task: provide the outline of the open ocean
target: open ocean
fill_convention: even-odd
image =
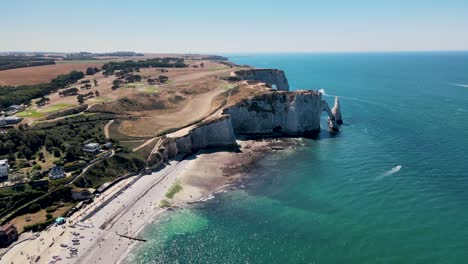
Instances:
[[[323,89],[327,95],[340,95],[344,124],[338,136],[331,137],[325,129],[317,140],[303,140],[304,146],[292,151],[272,155],[262,160],[252,173],[245,189],[224,193],[205,203],[164,215],[156,224],[147,227],[140,236],[150,240],[134,249],[126,263],[348,263],[468,263],[468,53],[460,52],[441,53],[274,54],[230,55],[231,61],[263,68],[277,68],[285,71],[292,89]],[[334,97],[324,96],[332,108]],[[327,128],[324,115],[322,129]]]

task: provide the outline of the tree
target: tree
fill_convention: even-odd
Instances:
[[[99,71],[99,69],[95,67],[94,68],[90,67],[89,66],[86,70],[86,75],[93,75]]]
[[[95,78],[93,81],[95,86],[99,85],[98,84],[98,82]]]
[[[84,103],[85,99],[84,101],[84,96],[81,94],[80,93],[77,97],[77,101],[78,101],[80,105]]]
[[[48,103],[49,103],[50,99],[46,97],[42,97],[35,103],[39,106],[43,106]]]
[[[54,157],[60,157],[61,156],[60,149],[56,147],[53,148],[53,153]]]
[[[43,152],[39,152],[38,155],[38,159],[40,160],[44,160],[45,158],[44,153]]]
[[[29,212],[31,213],[35,213],[41,210],[41,205],[36,203],[32,204],[29,208]]]
[[[68,145],[66,148],[65,153],[66,151],[65,159],[66,157],[67,161],[73,161],[80,157],[81,152],[81,148],[79,146],[75,145]]]
[[[95,96],[98,97],[99,97],[99,92],[97,91],[95,91]]]

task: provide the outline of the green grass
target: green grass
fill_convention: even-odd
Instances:
[[[236,85],[228,84],[224,84],[226,85],[222,85],[220,88],[225,90],[229,90],[234,88],[235,86]]]
[[[21,117],[26,118],[30,117],[39,118],[44,116],[43,114],[38,112],[34,110],[27,110],[20,112],[16,114],[17,117]]]
[[[160,203],[159,207],[160,206],[162,208],[170,207],[171,205],[171,203],[169,201],[165,200],[161,200]]]
[[[48,113],[57,112],[66,108],[68,108],[74,106],[73,104],[60,103],[51,106],[40,109],[40,112],[43,113]]]
[[[167,193],[164,195],[168,198],[172,199],[175,195],[177,193],[183,189],[181,185],[180,186],[179,182],[175,182],[169,189]]]

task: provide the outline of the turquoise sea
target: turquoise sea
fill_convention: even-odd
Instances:
[[[278,68],[285,71],[293,89],[324,89],[327,95],[340,95],[345,124],[337,136],[331,137],[325,129],[317,140],[303,140],[304,146],[290,152],[272,155],[262,160],[250,176],[245,188],[219,195],[205,203],[164,215],[159,222],[146,228],[141,235],[150,240],[136,248],[126,261],[130,263],[386,263],[468,263],[468,53],[459,52],[435,53],[272,54],[237,54],[230,57],[233,62],[267,68]],[[333,96],[324,96],[329,103],[333,103]]]

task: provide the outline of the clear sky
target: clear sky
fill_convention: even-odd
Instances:
[[[0,0],[1,19],[0,32],[0,51],[90,51],[95,52],[118,51],[157,52],[298,52],[349,51],[468,50],[468,0],[274,0],[131,0],[126,1],[88,0],[73,1],[63,0]]]

